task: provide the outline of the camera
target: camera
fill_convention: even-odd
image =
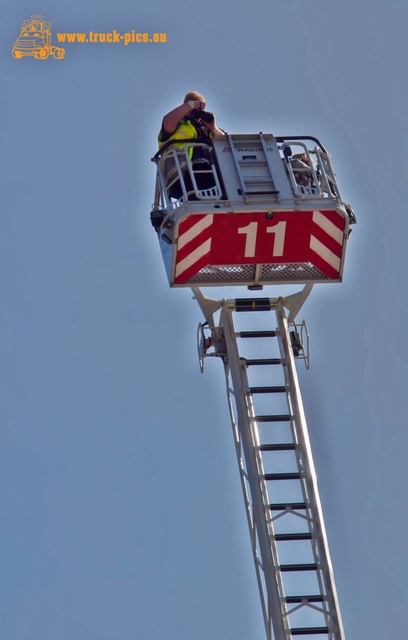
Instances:
[[[193,109],[191,113],[191,117],[194,119],[200,119],[205,123],[210,123],[214,122],[214,114],[210,112]]]

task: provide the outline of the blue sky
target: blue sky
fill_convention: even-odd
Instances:
[[[126,0],[2,3],[0,128],[2,208],[0,242],[0,480],[1,506],[0,637],[5,640],[127,640],[147,636],[152,640],[240,640],[265,637],[231,433],[221,362],[209,361],[204,377],[199,371],[195,345],[197,324],[202,318],[189,290],[170,290],[149,216],[154,186],[153,156],[161,119],[190,89],[203,92],[221,127],[231,132],[318,136],[329,149],[344,199],[352,204],[360,220],[350,240],[343,284],[316,286],[302,311],[311,333],[311,369],[299,371],[347,640],[398,638],[407,624],[408,568],[406,488],[408,317],[406,243],[408,227],[405,205],[407,127],[406,34],[408,7],[403,0],[329,3],[323,0],[257,0],[241,7],[231,2],[131,3]],[[41,12],[57,32],[130,31],[167,32],[167,44],[130,46],[67,44],[65,60],[14,60],[10,51],[24,19]],[[270,296],[293,291],[280,286],[268,289]],[[212,297],[234,295],[233,291],[211,290]]]

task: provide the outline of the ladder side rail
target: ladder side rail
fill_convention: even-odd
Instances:
[[[239,160],[235,149],[234,140],[232,135],[228,134],[227,136],[232,155],[234,160],[236,169],[238,176],[242,192],[242,196],[247,204],[249,201],[246,192],[246,187],[242,175],[239,164]]]
[[[289,386],[290,382],[285,370],[286,393],[289,411],[292,417],[291,422],[294,440],[297,444],[296,449],[296,456],[299,473],[301,477],[300,484],[304,504],[306,505],[305,516],[310,536],[311,548],[317,569],[316,573],[316,577],[319,587],[319,592],[322,598],[320,607],[315,607],[317,610],[322,612],[325,618],[327,626],[330,629],[329,634],[329,640],[337,640],[337,635],[333,636],[333,626],[331,623],[331,611],[334,608],[330,606],[329,589],[327,582],[322,579],[322,567],[319,537],[320,525],[313,492],[311,494],[309,488],[310,484],[307,480],[308,465],[305,472],[305,463],[306,455],[302,446],[302,440],[299,436],[299,430],[296,423],[296,412],[294,409],[295,404],[292,399],[292,394]],[[303,605],[300,605],[289,612],[290,615]]]
[[[252,441],[252,452],[254,456],[256,464],[258,476],[258,485],[261,491],[264,506],[263,517],[266,521],[269,537],[269,543],[274,565],[274,574],[269,573],[265,578],[266,587],[270,595],[274,596],[274,591],[268,586],[274,577],[278,592],[282,618],[286,629],[286,636],[289,640],[290,634],[289,621],[281,570],[277,544],[275,536],[274,525],[274,520],[270,513],[270,502],[267,485],[264,477],[266,477],[260,445],[260,440],[258,431],[256,414],[253,402],[253,398],[250,388],[247,367],[245,359],[240,359],[241,374],[245,390],[247,410],[250,420],[250,429]]]
[[[304,516],[298,513],[293,514],[305,520],[310,534],[302,533],[304,540],[310,540],[310,551],[313,555],[320,597],[318,601],[322,603],[322,606],[314,606],[312,602],[313,598],[300,598],[299,606],[285,608],[283,603],[290,604],[291,600],[285,596],[283,583],[280,589],[281,594],[282,614],[288,621],[288,640],[301,631],[310,635],[313,630],[319,629],[319,633],[327,632],[329,640],[335,640],[329,630],[328,622],[329,618],[327,607],[327,591],[323,587],[319,565],[319,555],[313,547],[316,538],[315,531],[317,524],[313,519],[306,484],[302,478],[303,470],[300,445],[297,437],[295,421],[291,405],[287,377],[283,388],[276,388],[285,393],[288,406],[291,430],[293,439],[291,444],[283,444],[281,450],[288,450],[292,449],[295,453],[299,475],[299,488],[302,494],[304,507],[306,512]],[[274,535],[273,530],[276,521],[284,515],[284,509],[278,516],[271,516],[271,537],[270,541],[273,555],[276,559],[276,566],[280,571],[275,575],[283,580],[282,569],[279,564],[278,551],[280,542],[284,540],[296,539],[300,534],[286,532],[286,538],[284,533]],[[310,626],[310,622],[306,626],[302,624],[292,625],[293,618],[303,607],[315,610],[325,618],[326,623],[325,627]],[[259,474],[267,480],[273,479],[268,478],[269,474],[264,475],[263,462],[263,451],[279,451],[279,445],[272,445],[270,450],[267,445],[261,445],[257,442],[256,454],[260,457]],[[262,334],[267,333],[277,337],[279,332],[262,332],[242,332],[236,337],[263,337]],[[255,429],[258,420],[268,422],[273,416],[266,415],[256,417]],[[248,385],[248,403],[252,403],[254,388]],[[285,358],[281,359],[282,373],[284,375],[285,365]],[[304,609],[302,616],[306,616],[305,623],[307,619],[307,613]],[[287,418],[282,415],[276,415],[275,418]],[[249,375],[245,366],[245,375]],[[252,408],[251,415],[256,412]],[[303,561],[304,567],[308,564]]]
[[[226,363],[225,370],[228,402],[233,432],[235,447],[240,474],[240,478],[251,541],[257,580],[259,592],[261,597],[261,605],[267,637],[267,640],[272,640],[272,631],[271,622],[268,610],[268,594],[265,590],[262,578],[262,572],[265,576],[264,568],[260,558],[260,552],[257,537],[257,533],[248,486],[249,483],[242,450],[242,443],[238,426],[236,422],[234,410],[233,408],[235,395],[230,378],[230,368]]]
[[[262,148],[265,158],[266,163],[269,171],[272,183],[275,189],[276,189],[275,181],[273,175],[274,172],[273,169],[267,149],[265,141],[264,134],[260,133],[259,135]]]
[[[314,465],[311,447],[295,364],[290,342],[287,319],[283,307],[276,309],[279,335],[282,354],[285,359],[286,366],[284,367],[287,378],[293,413],[295,420],[297,435],[303,453],[302,464],[308,496],[315,514],[316,531],[312,532],[316,535],[319,555],[318,562],[326,582],[326,588],[329,605],[330,620],[328,625],[331,633],[330,637],[334,640],[345,640],[345,639],[334,576],[321,504],[318,490],[316,473]]]
[[[308,471],[309,468],[306,456],[301,454],[301,447],[298,459],[299,468],[302,474],[302,490],[306,500],[309,505],[306,514],[308,526],[311,536],[311,546],[317,568],[316,576],[322,598],[322,606],[321,610],[325,617],[327,626],[329,630],[329,640],[338,640],[343,639],[338,623],[339,612],[338,607],[338,601],[336,607],[336,600],[333,596],[334,576],[329,562],[327,556],[327,539],[324,541],[321,512],[317,509],[316,492],[312,480]]]
[[[252,501],[253,517],[257,529],[263,567],[268,594],[268,613],[273,626],[274,640],[286,640],[290,632],[287,617],[282,614],[283,587],[278,577],[279,558],[273,556],[270,531],[272,524],[269,518],[269,523],[266,515],[269,510],[269,501],[267,495],[266,485],[261,488],[261,479],[259,473],[259,466],[262,462],[257,460],[256,453],[257,444],[254,440],[251,422],[255,420],[255,415],[250,415],[246,397],[248,385],[242,374],[245,367],[240,360],[231,310],[224,303],[220,319],[220,324],[223,328],[228,358],[228,366],[230,370],[235,397],[238,417],[238,427],[244,452]]]

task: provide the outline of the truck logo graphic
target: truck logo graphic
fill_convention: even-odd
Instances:
[[[23,21],[20,34],[14,44],[12,50],[12,55],[17,59],[27,56],[31,56],[35,58],[44,60],[51,56],[57,59],[63,59],[65,55],[65,49],[60,47],[53,46],[50,29],[51,23],[44,20],[43,16],[37,15],[33,15],[31,18]]]

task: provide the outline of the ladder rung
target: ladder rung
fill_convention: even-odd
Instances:
[[[280,192],[275,190],[272,190],[268,191],[245,191],[245,195],[279,195]],[[263,179],[262,182],[264,181]]]
[[[261,331],[244,331],[237,333],[237,337],[244,338],[252,338],[275,337],[276,335],[276,331],[272,330],[265,330]]]
[[[317,569],[317,564],[315,563],[311,563],[307,564],[301,564],[281,565],[280,567],[280,571],[285,572],[293,572],[312,571],[316,571]]]
[[[293,472],[289,473],[273,473],[265,474],[264,478],[268,481],[281,480],[296,480],[301,478],[301,474],[298,472]]]
[[[269,386],[265,387],[250,387],[249,389],[250,393],[255,394],[279,393],[285,393],[286,391],[286,387],[284,386]]]
[[[273,511],[284,511],[287,509],[300,510],[304,510],[308,509],[306,503],[298,502],[300,503],[273,503],[269,505],[270,510]]]
[[[327,627],[310,627],[306,628],[292,628],[290,631],[292,636],[300,636],[320,634],[328,634],[329,632],[329,628]]]
[[[297,446],[293,443],[278,443],[276,444],[264,444],[259,446],[259,450],[262,451],[286,451],[295,450]],[[285,505],[283,505],[283,508],[285,508]]]
[[[261,173],[261,172],[256,175],[252,171],[251,175],[247,175],[243,176],[244,178],[245,186],[250,188],[253,186],[262,185],[269,186],[273,187],[274,186],[273,182],[271,178]],[[253,169],[253,163],[248,163],[247,162],[248,166],[252,164],[251,169]]]
[[[278,358],[262,359],[246,359],[244,358],[246,365],[246,366],[257,365],[275,365],[282,364],[282,360]]]
[[[300,604],[305,601],[309,602],[310,603],[314,603],[323,602],[325,598],[321,595],[302,595],[298,596],[286,596],[284,601],[288,604]]]
[[[303,533],[295,533],[277,534],[276,533],[274,537],[276,541],[292,541],[311,540],[312,536],[310,532],[305,532]]]
[[[266,167],[265,162],[253,160],[249,160],[239,164],[244,169],[243,174],[243,180],[246,188],[250,188],[252,185],[256,185],[257,183],[266,185],[269,183],[271,187],[275,187],[273,180],[271,175],[266,175],[265,171]]]
[[[274,415],[265,415],[255,416],[256,421],[261,423],[261,422],[265,423],[270,422],[287,422],[291,420],[291,416],[287,414],[278,414]]]

